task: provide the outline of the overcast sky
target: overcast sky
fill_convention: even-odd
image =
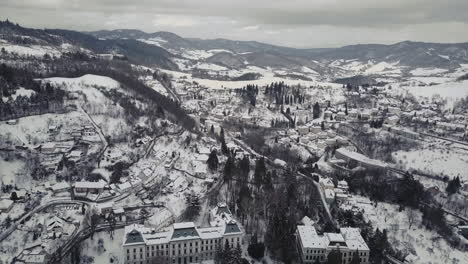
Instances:
[[[362,43],[393,43],[406,40],[436,42],[468,42],[468,0],[288,0],[124,0],[0,0],[0,18],[9,20],[28,27],[41,28],[60,28],[87,31],[105,29],[139,29],[147,32],[170,31],[185,37],[214,38],[226,38],[236,40],[253,40],[295,47],[334,47]]]

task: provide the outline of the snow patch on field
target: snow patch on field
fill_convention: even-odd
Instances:
[[[319,73],[314,70],[309,68],[305,66],[304,65],[301,69],[302,72],[305,73],[317,75],[319,75]]]
[[[11,44],[0,44],[0,49],[4,48],[8,53],[15,53],[21,56],[28,56],[41,57],[45,55],[45,54],[49,54],[51,56],[60,56],[61,52],[54,47],[48,46],[33,45],[29,46],[23,46]]]
[[[227,68],[216,64],[206,63],[199,63],[194,67],[196,68],[205,70],[216,71],[223,71],[228,70]]]
[[[449,70],[438,68],[418,68],[416,69],[411,71],[410,73],[414,76],[430,76],[432,75],[444,73],[448,71]]]
[[[163,39],[158,37],[153,37],[155,38],[145,39],[139,39],[137,40],[148,44],[149,44],[157,46],[162,47],[162,44],[167,43],[167,41]]]
[[[402,71],[395,66],[399,63],[397,62],[393,63],[381,62],[372,66],[365,70],[365,74],[375,74],[379,73],[394,74],[400,74],[401,72]]]
[[[30,98],[30,97],[36,93],[35,91],[28,89],[26,89],[22,87],[20,87],[20,88],[16,90],[14,94],[11,95],[11,97],[13,100],[14,101],[16,100],[18,96],[22,96]],[[7,102],[9,99],[9,97],[4,97],[2,98],[3,102]]]

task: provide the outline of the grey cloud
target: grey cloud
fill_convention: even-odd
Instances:
[[[84,0],[0,0],[0,16],[31,27],[65,28],[83,30],[126,28],[136,28],[151,32],[162,30],[173,31],[184,36],[208,38],[219,37],[236,38],[242,40],[257,40],[297,46],[319,46],[374,42],[387,43],[406,39],[432,41],[437,39],[441,42],[468,41],[468,36],[463,33],[468,23],[468,1],[464,0],[363,0],[359,1],[343,0],[291,0],[287,1],[265,0],[239,0],[235,1],[219,0]],[[431,29],[441,29],[438,33]]]

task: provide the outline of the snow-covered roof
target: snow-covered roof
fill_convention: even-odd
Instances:
[[[347,227],[349,228],[340,228],[340,231],[343,236],[346,240],[346,243],[349,249],[354,250],[360,250],[358,251],[364,250],[368,251],[370,249],[369,248],[362,237],[359,228],[353,228]]]
[[[325,248],[326,245],[322,242],[324,242],[322,238],[317,234],[316,229],[312,226],[307,226],[299,225],[297,227],[300,239],[303,247],[306,248]]]
[[[35,263],[45,263],[45,254],[33,254],[29,255],[23,255],[20,259],[26,263],[32,264]]]
[[[345,242],[345,240],[343,236],[341,235],[343,234],[335,233],[325,233],[326,236],[329,242]]]
[[[9,208],[10,208],[10,207],[13,203],[13,201],[9,199],[0,199],[0,210],[5,210]]]
[[[53,191],[56,191],[70,188],[70,184],[66,182],[60,182],[58,183],[53,185],[51,188]]]
[[[309,216],[304,216],[301,221],[301,223],[307,226],[313,226],[315,222],[308,217]]]
[[[106,183],[107,182],[102,181],[96,182],[83,181],[81,182],[76,182],[74,185],[75,188],[79,188],[94,189],[101,189],[105,187]]]
[[[325,233],[322,235],[318,235],[314,227],[305,225],[297,226],[299,237],[304,248],[313,249],[325,249],[328,247],[334,248],[338,245],[342,247],[347,247],[351,250],[368,251],[370,250],[362,237],[358,228],[341,228],[339,233]]]
[[[193,222],[183,222],[179,223],[174,223],[173,227],[175,228],[173,229],[179,229],[190,228],[194,228],[195,226]]]
[[[133,186],[129,183],[131,182],[125,182],[123,183],[118,185],[118,188],[121,190],[125,190],[130,188]]]

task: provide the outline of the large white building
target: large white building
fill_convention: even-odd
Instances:
[[[126,264],[181,264],[200,263],[207,260],[214,260],[218,247],[224,247],[226,242],[232,247],[243,244],[243,232],[238,224],[232,217],[228,209],[222,205],[214,209],[214,216],[217,216],[224,221],[217,221],[218,217],[212,218],[211,227],[196,227],[193,222],[176,223],[168,230],[161,232],[156,232],[155,229],[135,224],[126,227],[123,243],[124,257]]]
[[[318,235],[318,234],[313,226],[299,225],[296,232],[297,245],[301,260],[302,263],[307,264],[315,264],[317,260],[321,263],[326,263],[328,254],[333,250],[338,249],[341,254],[343,264],[349,264],[355,254],[358,254],[361,264],[369,264],[369,248],[360,234],[360,230],[357,228],[341,228],[339,233],[325,233],[322,235]]]

